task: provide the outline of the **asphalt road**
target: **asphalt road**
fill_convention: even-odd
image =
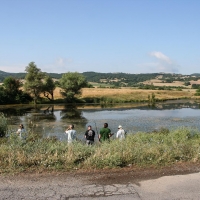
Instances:
[[[87,176],[72,174],[41,174],[30,174],[9,176],[1,175],[0,178],[0,199],[3,200],[70,200],[88,200],[92,199],[107,200],[200,200],[200,173],[196,173],[184,175],[163,176],[159,178],[148,180],[143,180],[136,182],[130,179],[122,183],[117,179],[110,180],[109,183],[98,181],[99,176],[96,180],[93,176]]]

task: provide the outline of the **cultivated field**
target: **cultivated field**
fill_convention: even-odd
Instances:
[[[151,79],[153,80],[145,81],[144,80],[143,84],[148,84],[149,85],[153,84],[155,86],[172,86],[179,87],[177,86],[182,86],[187,87],[183,85],[185,84],[183,83],[185,82],[179,81],[175,81],[172,83],[163,83],[162,81],[155,79]],[[186,88],[191,88],[191,85],[189,86]]]
[[[79,98],[102,98],[117,99],[123,101],[137,101],[148,100],[148,95],[152,95],[154,92],[156,99],[163,100],[169,99],[188,98],[198,98],[197,96],[193,96],[196,90],[190,89],[186,89],[182,91],[170,90],[144,90],[140,89],[124,88],[120,89],[102,88],[86,88],[82,89],[82,94]],[[60,94],[60,88],[56,88],[55,92],[54,90],[54,95],[55,99],[63,98]]]
[[[169,86],[180,87],[182,86],[187,88],[190,89],[192,84],[200,84],[200,80],[196,81],[189,81],[191,85],[187,86],[185,86],[183,81],[174,81],[171,83],[163,83],[161,80],[157,79],[153,79],[146,81],[145,81],[141,83],[149,85],[153,84],[155,86]]]

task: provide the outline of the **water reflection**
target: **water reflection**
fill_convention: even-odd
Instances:
[[[56,120],[56,116],[54,114],[54,106],[52,106],[44,107],[44,108],[40,106],[41,107],[35,107],[28,113],[32,113],[29,116],[29,120],[33,121],[31,122],[39,121],[45,119],[52,121],[55,121]]]
[[[82,115],[82,111],[76,108],[78,107],[75,106],[65,105],[63,110],[61,110],[60,115],[61,115],[61,119],[67,119],[75,121],[79,120],[83,120],[85,119]]]
[[[150,107],[146,104],[142,103],[134,104],[130,104],[114,105],[106,107],[102,107],[101,105],[79,105],[75,106],[67,105],[41,105],[33,106],[29,105],[23,106],[19,105],[10,107],[8,106],[4,106],[0,107],[0,112],[3,112],[8,119],[11,129],[16,130],[20,123],[24,124],[26,128],[43,137],[55,136],[62,140],[66,139],[64,132],[69,124],[73,123],[80,139],[83,139],[88,124],[92,125],[97,134],[103,125],[107,121],[112,132],[116,133],[119,124],[123,126],[129,133],[141,131],[149,132],[159,128],[164,127],[171,129],[182,126],[197,128],[200,130],[200,126],[199,122],[200,118],[199,101],[179,101],[169,101],[161,103],[157,103],[154,107]]]
[[[60,122],[65,125],[66,128],[69,124],[74,124],[75,128],[80,135],[82,135],[85,129],[85,124],[87,123],[87,119],[83,116],[82,115],[82,111],[75,106],[69,105],[64,105],[64,107],[60,112]],[[63,136],[62,134],[62,138],[63,140]],[[66,129],[65,127],[64,131]],[[81,137],[82,140],[82,136]]]

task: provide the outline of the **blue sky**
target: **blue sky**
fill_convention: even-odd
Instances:
[[[0,70],[8,72],[24,72],[27,65],[33,61],[42,71],[56,73],[93,71],[106,73],[111,72],[140,73],[169,72],[185,74],[198,73],[200,61],[200,0],[0,0]]]

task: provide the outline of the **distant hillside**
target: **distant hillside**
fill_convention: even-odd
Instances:
[[[200,73],[195,73],[191,74],[191,76],[196,76],[200,77]]]
[[[89,72],[83,72],[82,75],[85,76],[88,82],[116,82],[116,80],[121,82],[121,81],[137,83],[140,82],[154,78],[160,75],[161,74],[156,73],[152,74],[136,74],[118,73],[107,73]],[[26,74],[27,73],[11,73],[0,71],[0,82],[3,82],[4,78],[11,76],[15,77],[19,79],[24,79]],[[51,77],[56,79],[60,79],[62,76],[62,74],[52,73],[46,73]]]
[[[128,83],[133,82],[131,83],[136,83],[141,82],[155,78],[160,75],[159,73],[155,73],[149,74],[151,73],[143,74],[137,74],[119,73],[105,73],[89,72],[86,72],[82,73],[86,78],[89,82],[116,82],[118,81]]]
[[[13,73],[5,72],[0,70],[0,82],[3,82],[4,78],[11,76],[16,78],[19,79],[24,79],[26,74],[27,73]],[[60,79],[62,76],[62,74],[52,73],[46,73],[53,78],[58,79]]]
[[[25,73],[13,73],[5,72],[0,70],[0,82],[3,82],[4,78],[5,78],[10,76],[15,77],[19,79],[24,79],[25,75]]]
[[[143,82],[154,79],[164,83],[171,83],[175,81],[187,82],[190,81],[197,81],[200,77],[200,73],[195,73],[190,75],[186,75],[167,73],[149,73],[137,74],[121,73],[123,72],[117,73],[109,73],[89,72],[83,72],[82,75],[85,76],[88,82],[103,83],[110,83],[115,85],[116,86],[134,86]],[[2,71],[0,71],[0,82],[3,82],[4,78],[9,77],[7,76],[12,76],[19,79],[24,79],[26,74],[27,73],[10,73]],[[63,74],[53,73],[46,73],[51,77],[57,79],[61,78]]]
[[[196,74],[196,76],[192,75],[186,75],[170,73],[148,73],[138,74],[118,73],[106,73],[88,72],[84,72],[83,74],[89,82],[104,83],[106,83],[114,85],[117,87],[125,86],[130,87],[137,87],[143,84],[152,84],[156,82],[163,83],[160,85],[166,85],[169,83],[173,83],[182,82],[181,86],[182,85],[188,85],[190,81],[198,81],[199,78],[200,80],[200,74]],[[149,80],[154,80],[153,82]]]

